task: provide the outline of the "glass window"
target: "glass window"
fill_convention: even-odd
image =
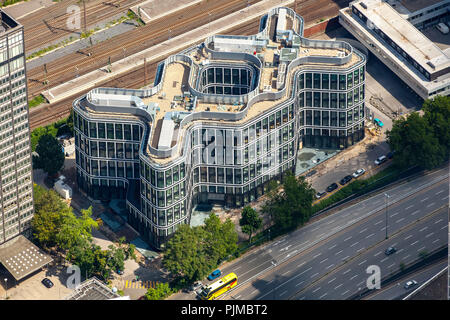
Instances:
[[[338,79],[338,75],[336,74],[331,74],[330,79],[331,80],[331,84],[330,86],[332,90],[337,90],[338,86],[337,87]]]
[[[123,135],[122,124],[115,124],[115,129],[116,139],[123,139]]]
[[[344,93],[340,93],[339,96],[339,107],[343,109],[345,109],[346,105],[345,106],[346,102],[346,94]]]
[[[339,75],[339,90],[345,90],[346,88],[346,76],[345,74],[343,75]]]
[[[127,124],[124,124],[124,138],[125,140],[129,140],[133,139],[131,137],[131,125]]]
[[[95,122],[89,122],[90,136],[92,138],[97,138],[97,127]]]
[[[322,89],[329,89],[329,74],[322,74]]]
[[[347,89],[350,89],[352,87],[353,83],[353,73],[348,73],[347,76]]]
[[[314,92],[314,107],[320,107],[320,92]]]
[[[99,138],[103,138],[104,140],[105,136],[105,123],[98,123],[98,136]]]
[[[312,88],[312,73],[306,73],[306,82],[305,87],[308,88]]]
[[[314,80],[314,88],[316,89],[320,89],[320,74],[316,73],[315,72],[313,76]]]
[[[304,74],[302,73],[299,77],[299,83],[298,81],[299,85],[299,89],[303,89],[304,87]]]
[[[110,139],[114,139],[114,124],[110,123],[107,123],[107,138]]]
[[[322,95],[322,107],[325,108],[329,108],[329,93],[327,92],[323,92]]]

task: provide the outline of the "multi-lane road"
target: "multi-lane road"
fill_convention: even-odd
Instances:
[[[447,245],[448,229],[447,219],[448,209],[448,169],[441,169],[388,189],[365,200],[308,224],[301,228],[243,256],[234,262],[225,264],[222,268],[222,273],[234,272],[238,275],[239,283],[237,287],[224,295],[221,299],[347,299],[364,289],[367,277],[366,268],[370,265],[379,265],[382,279],[399,270],[401,262],[406,266],[412,262],[418,260],[421,253],[428,253]],[[385,191],[389,196],[387,211],[388,217],[388,240],[385,239],[386,229]],[[389,257],[384,254],[385,249],[391,245],[396,246],[398,251]],[[193,299],[192,295],[178,295],[176,299]]]

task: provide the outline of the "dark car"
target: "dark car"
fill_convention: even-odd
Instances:
[[[342,185],[348,184],[347,183],[352,180],[353,177],[351,175],[347,175],[349,176],[345,176],[342,180],[341,178],[340,183]]]
[[[49,279],[48,278],[44,278],[41,282],[42,282],[42,284],[48,288],[50,288],[54,286],[53,282]]]
[[[386,249],[385,252],[386,255],[390,255],[396,252],[397,251],[395,247],[390,247]]]
[[[217,278],[221,275],[221,271],[218,269],[214,271],[206,278],[210,281],[211,281]]]
[[[338,187],[337,183],[335,183],[331,184],[331,185],[327,187],[326,191],[328,192],[332,192],[334,190],[338,188]]]
[[[386,155],[388,159],[392,159],[395,153],[395,149],[394,151],[392,151],[388,153],[386,154],[388,155]]]

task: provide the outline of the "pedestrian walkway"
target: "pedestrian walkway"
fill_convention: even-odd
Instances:
[[[184,10],[189,7],[202,2],[204,0],[178,0],[172,1],[148,0],[131,7],[130,10],[136,14],[146,24],[153,20],[157,19],[170,14],[174,12]]]
[[[29,0],[14,4],[1,9],[9,15],[15,18],[14,19],[18,20],[25,17],[30,14],[39,10],[42,8],[47,8],[56,3],[52,0]]]
[[[262,16],[275,7],[283,6],[287,6],[295,2],[291,0],[281,1],[275,5],[273,0],[264,0],[243,10],[238,11],[195,29],[182,34],[118,61],[111,64],[110,68],[106,66],[100,70],[96,70],[76,78],[43,92],[44,97],[51,103],[57,102],[85,91],[99,86],[103,83],[143,65],[145,58],[148,63],[159,60],[163,56],[174,54],[190,46],[203,41],[207,37],[224,32],[234,27]]]

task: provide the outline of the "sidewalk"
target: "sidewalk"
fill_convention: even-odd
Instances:
[[[43,8],[47,8],[57,3],[50,0],[30,0],[26,1],[23,1],[6,7],[1,9],[11,16],[15,18],[14,19],[18,20],[30,14]]]
[[[295,0],[286,0],[275,4],[273,0],[264,0],[243,10],[235,12],[229,15],[198,28],[187,32],[125,58],[111,64],[111,72],[106,71],[106,66],[102,69],[93,71],[43,92],[44,97],[51,103],[57,102],[69,97],[76,95],[83,91],[99,86],[106,81],[116,77],[121,74],[128,72],[143,65],[145,57],[148,63],[157,60],[162,56],[174,54],[194,44],[202,41],[206,38],[212,35],[219,34],[236,26],[260,17],[274,7],[291,5]]]

